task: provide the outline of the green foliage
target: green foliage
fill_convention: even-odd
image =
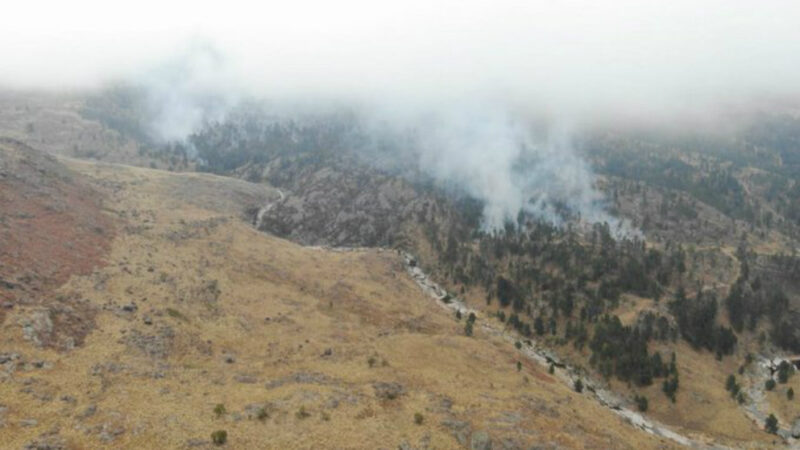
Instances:
[[[522,363],[519,361],[517,361],[516,365],[517,371],[521,371],[522,369]]]
[[[677,373],[672,376],[664,380],[662,384],[662,390],[669,399],[674,403],[676,402],[676,395],[679,385]]]
[[[537,335],[540,336],[544,335],[545,331],[545,328],[544,323],[541,316],[537,316],[534,321],[534,329]]]
[[[472,336],[473,334],[473,327],[476,320],[476,318],[475,314],[471,312],[468,317],[465,326],[465,335],[468,336]]]
[[[227,441],[227,431],[223,430],[218,430],[211,433],[211,439],[214,444],[218,446],[224,445]]]
[[[794,395],[794,391],[793,388],[790,387],[787,391],[787,398],[789,401],[793,400]]]
[[[765,383],[765,388],[767,391],[771,391],[775,388],[776,384],[775,380],[770,378]]]
[[[218,404],[214,407],[213,411],[216,417],[219,418],[227,413],[225,406],[222,404]]]
[[[424,417],[421,413],[417,412],[414,415],[414,423],[418,425],[421,425],[424,421]]]
[[[296,418],[300,419],[304,419],[310,417],[311,414],[305,409],[305,406],[301,406],[295,414]]]
[[[773,415],[775,414],[770,414],[768,418],[766,419],[765,424],[765,430],[769,433],[773,434],[777,434],[779,427],[778,419]]]
[[[179,311],[175,309],[169,307],[165,309],[167,313],[170,317],[180,320],[184,321],[188,321],[188,319]]]
[[[264,421],[269,418],[269,415],[267,411],[264,407],[261,407],[257,412],[256,418],[260,421]]]
[[[652,355],[648,353],[647,342],[638,330],[628,326],[623,326],[618,316],[605,315],[595,326],[594,335],[588,347],[593,351],[589,362],[599,370],[602,375],[607,378],[613,375],[624,381],[630,381],[640,386],[646,386],[652,384],[653,377],[662,377],[667,375],[669,368],[662,360],[661,355],[657,352]]]
[[[688,299],[682,287],[677,293],[674,300],[669,304],[670,310],[675,317],[680,329],[681,336],[695,348],[706,348],[714,352],[718,355],[727,355],[732,353],[738,340],[730,328],[724,327],[716,324],[717,306],[717,301],[714,295],[701,292],[693,299]]]
[[[647,397],[643,396],[635,395],[634,399],[637,405],[637,409],[642,412],[646,412],[648,409],[648,401]]]
[[[781,384],[785,384],[794,372],[794,368],[791,364],[784,360],[779,364],[778,371],[778,380]]]
[[[732,398],[737,399],[740,393],[741,389],[740,385],[738,384],[734,375],[729,375],[726,381],[726,389],[730,394]]]
[[[581,393],[583,390],[584,385],[581,379],[576,379],[573,385],[574,389],[576,392]]]
[[[736,385],[736,379],[734,375],[729,375],[726,381],[726,390],[728,391],[732,391]]]

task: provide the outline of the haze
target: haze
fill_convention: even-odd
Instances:
[[[284,95],[414,101],[468,97],[510,98],[519,103],[536,102],[559,110],[619,112],[641,108],[657,111],[666,107],[685,107],[714,100],[795,93],[800,83],[800,7],[795,1],[747,2],[715,1],[519,2],[368,2],[276,2],[254,6],[243,2],[189,2],[141,2],[119,5],[98,1],[71,2],[14,2],[6,6],[0,22],[0,53],[3,59],[0,84],[23,88],[87,88],[115,79],[133,78],[198,45],[213,47],[225,62],[214,82],[244,91],[275,96]]]
[[[571,133],[599,121],[624,120],[720,124],[719,111],[772,99],[792,100],[800,87],[800,7],[793,1],[759,3],[722,1],[694,2],[476,2],[284,2],[254,6],[241,2],[143,2],[117,7],[101,1],[49,5],[36,2],[14,3],[0,21],[0,53],[4,62],[0,84],[14,88],[87,90],[120,81],[144,86],[151,104],[149,122],[152,135],[161,141],[184,140],[205,122],[221,120],[243,99],[264,98],[283,106],[279,114],[292,114],[299,106],[319,111],[321,105],[357,107],[365,124],[378,123],[380,131],[399,136],[411,129],[419,138],[418,147],[397,157],[414,157],[422,170],[444,184],[457,186],[485,203],[484,225],[497,229],[523,209],[558,223],[550,205],[563,202],[587,219],[608,222],[627,233],[627,226],[604,212],[603,199],[594,187],[590,167],[571,149]],[[531,130],[531,114],[547,117],[550,124],[545,132]]]

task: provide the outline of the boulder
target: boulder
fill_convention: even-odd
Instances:
[[[799,417],[795,419],[791,428],[791,434],[793,438],[800,438],[800,417]]]
[[[471,450],[492,450],[492,444],[491,439],[487,432],[483,431],[477,431],[472,434],[471,438],[470,447]]]
[[[402,385],[398,383],[392,382],[387,383],[385,382],[375,382],[373,386],[376,396],[383,399],[392,400],[397,398],[404,393],[404,389]]]
[[[453,435],[459,443],[463,446],[467,446],[468,437],[471,431],[470,426],[468,422],[454,419],[446,419],[441,422],[442,425],[451,430]]]

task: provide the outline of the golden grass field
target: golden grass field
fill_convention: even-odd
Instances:
[[[245,208],[262,204],[276,195],[269,187],[203,174],[185,174],[64,159],[67,166],[91,180],[91,184],[107,196],[104,210],[120,223],[104,263],[88,275],[74,275],[58,289],[58,294],[79,296],[97,315],[83,345],[67,351],[38,346],[25,338],[23,326],[36,311],[36,305],[21,305],[9,311],[0,329],[0,353],[17,353],[20,359],[0,373],[0,448],[23,448],[26,444],[50,442],[70,448],[210,448],[212,431],[227,430],[227,448],[461,448],[488,435],[494,448],[672,448],[672,442],[640,432],[615,414],[548,375],[547,369],[525,360],[517,371],[518,353],[507,341],[478,332],[474,337],[463,336],[463,324],[425,295],[406,273],[401,257],[392,250],[337,251],[304,247],[256,231],[242,218]],[[375,383],[397,383],[401,392],[380,397]],[[656,414],[666,416],[670,411],[656,404]],[[689,383],[692,372],[681,367],[681,373]],[[218,416],[213,410],[221,403],[226,411]]]

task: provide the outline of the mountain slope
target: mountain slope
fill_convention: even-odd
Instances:
[[[456,448],[492,440],[495,448],[528,448],[533,446],[653,448],[672,445],[635,429],[588,397],[575,392],[549,375],[547,369],[528,362],[502,339],[482,334],[478,326],[474,337],[463,336],[464,325],[426,296],[406,273],[401,256],[387,250],[337,251],[304,247],[255,231],[243,211],[278,199],[277,193],[268,187],[210,175],[169,173],[146,169],[66,160],[69,168],[87,177],[94,189],[105,195],[109,219],[120,223],[102,267],[75,274],[56,291],[60,296],[80,299],[94,313],[94,326],[74,349],[47,347],[27,338],[40,306],[19,305],[8,312],[0,328],[0,421],[10,449],[32,444],[87,448],[211,447],[211,432],[225,429],[230,448],[393,448],[403,444],[417,448]]]

